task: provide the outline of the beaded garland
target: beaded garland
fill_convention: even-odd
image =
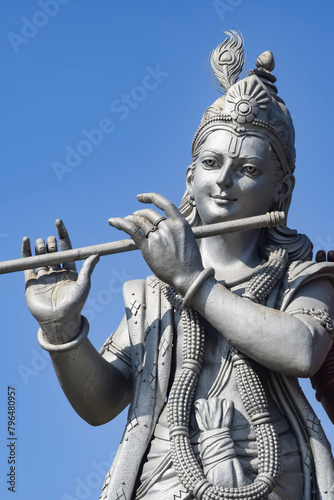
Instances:
[[[183,361],[181,369],[172,386],[167,405],[167,416],[170,434],[172,462],[180,480],[189,493],[199,500],[255,500],[266,499],[275,486],[280,470],[280,453],[278,437],[270,420],[269,409],[265,393],[260,380],[249,358],[232,347],[232,362],[240,395],[251,424],[255,431],[259,460],[258,475],[252,484],[238,488],[218,487],[208,481],[193,452],[189,437],[189,423],[191,409],[200,372],[204,357],[204,349],[205,333],[197,311],[183,308],[182,297],[171,287],[162,283],[162,290],[168,300],[180,314],[184,331]],[[248,299],[258,302],[263,301],[269,294],[282,275],[287,261],[287,255],[285,250],[274,248],[270,248],[268,262],[262,265],[248,285],[245,294]]]

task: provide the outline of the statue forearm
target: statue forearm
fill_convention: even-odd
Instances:
[[[323,362],[331,344],[330,334],[315,320],[309,317],[300,319],[285,312],[278,311],[252,302],[234,294],[218,283],[212,277],[206,280],[193,299],[193,306],[217,331],[221,333],[238,349],[256,361],[269,368],[289,376],[307,377],[316,372]],[[311,299],[306,300],[309,308]],[[311,307],[315,307],[312,301]],[[318,305],[318,300],[314,303]]]
[[[131,395],[131,389],[123,374],[122,374],[99,354],[89,340],[85,339],[80,345],[68,352],[56,353],[51,353],[51,358],[57,377],[66,396],[73,407],[79,415],[91,425],[100,425],[109,421],[119,414],[129,403]]]

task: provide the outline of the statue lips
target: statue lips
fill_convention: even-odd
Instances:
[[[237,199],[231,198],[225,195],[210,195],[211,199],[212,197],[218,205],[226,205],[231,203],[237,201]]]

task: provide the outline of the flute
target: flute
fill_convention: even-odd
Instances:
[[[43,254],[0,262],[0,274],[5,274],[14,272],[42,267],[52,266],[64,263],[83,260],[92,255],[97,255],[102,256],[126,252],[139,249],[132,239],[126,239],[117,241],[51,253]],[[238,232],[267,227],[273,227],[281,225],[285,222],[285,212],[269,212],[263,215],[206,225],[194,227],[192,229],[196,239],[229,233]]]

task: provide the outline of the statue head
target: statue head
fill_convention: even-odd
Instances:
[[[225,94],[217,99],[205,112],[192,142],[192,153],[193,161],[187,172],[187,189],[181,203],[180,211],[188,220],[191,225],[201,224],[190,184],[196,168],[197,161],[205,144],[213,133],[216,137],[220,133],[228,157],[237,161],[240,157],[240,152],[256,144],[263,143],[264,151],[274,173],[275,181],[272,191],[272,203],[267,204],[261,213],[270,210],[284,210],[287,216],[294,186],[295,152],[295,135],[291,116],[283,100],[278,96],[275,84],[276,79],[272,72],[275,65],[273,54],[269,51],[262,54],[256,61],[257,68],[250,71],[247,77],[237,81],[240,74],[243,70],[244,62],[243,39],[236,31],[226,32],[229,37],[211,53],[211,64],[213,72]],[[292,231],[282,228],[281,233]],[[308,256],[311,251],[308,247]],[[270,232],[275,235],[275,230]]]

